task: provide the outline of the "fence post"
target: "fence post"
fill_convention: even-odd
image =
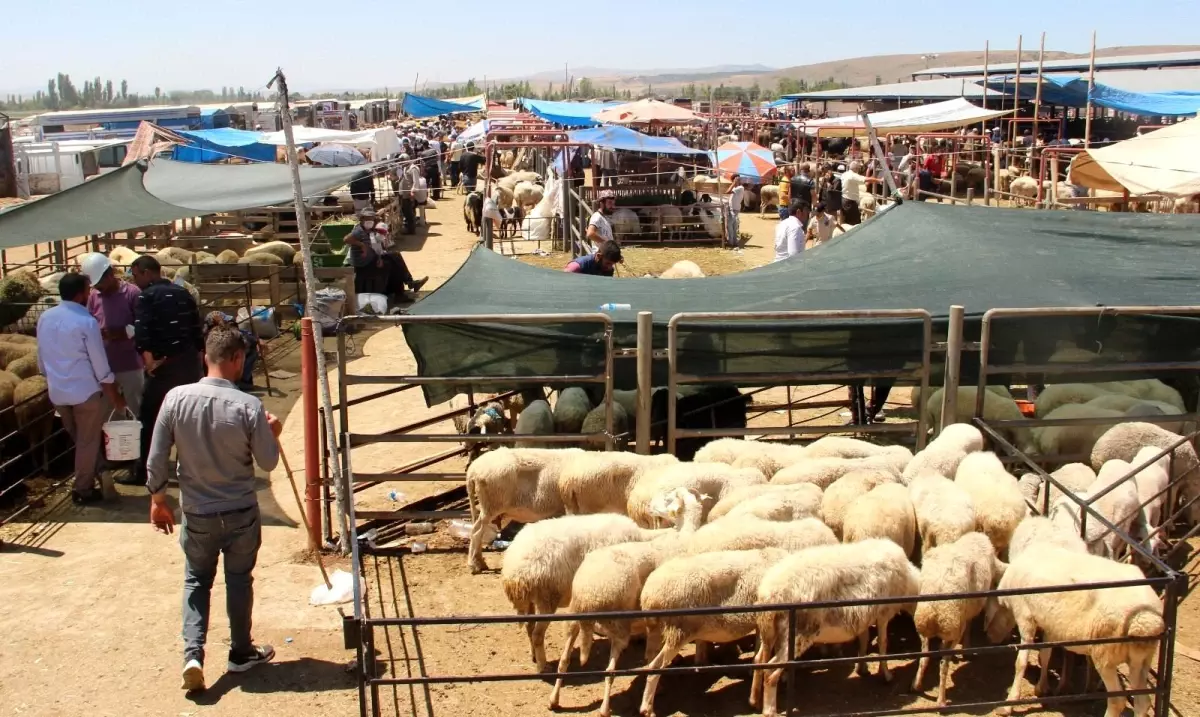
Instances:
[[[940,425],[936,428],[939,432],[955,422],[957,411],[957,391],[959,387],[962,345],[962,339],[964,307],[960,305],[951,305],[949,316],[944,379],[944,387],[942,399],[942,413]]]
[[[653,313],[648,311],[640,311],[637,316],[637,401],[635,421],[636,425],[636,453],[648,456],[650,452],[652,375],[653,347]]]
[[[322,483],[318,424],[316,351],[311,317],[305,316],[301,321],[301,362],[303,419],[305,486],[305,509],[308,520],[308,546],[310,550],[319,550],[321,546],[321,489]]]
[[[966,205],[972,205],[974,200],[974,187],[968,187],[966,195]]]
[[[489,250],[493,250],[493,237],[492,220],[486,217],[482,219],[480,228],[481,234],[481,239],[484,246]]]

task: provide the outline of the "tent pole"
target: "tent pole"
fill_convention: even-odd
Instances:
[[[636,427],[636,452],[645,456],[650,453],[652,374],[653,350],[653,313],[648,311],[642,311],[637,314],[637,402],[635,419]]]
[[[1045,41],[1046,33],[1042,31],[1039,52],[1037,79],[1037,84],[1035,92],[1035,108],[1033,122],[1033,132],[1035,144],[1039,136],[1039,117],[1041,104]]]
[[[1020,87],[1023,35],[1019,35],[1017,48],[1014,81],[1014,87],[1013,112],[1014,119],[1019,118]],[[1012,130],[1010,141],[1015,142],[1017,138],[1017,121],[1010,123]]]
[[[893,199],[898,198],[899,192],[894,183],[888,156],[883,150],[878,140],[877,134],[869,119],[869,113],[864,111],[861,116],[865,127],[866,127],[872,151],[879,160],[880,165],[883,169],[882,173],[888,189],[888,196]]]
[[[984,81],[982,97],[982,109],[986,110],[988,107],[988,94],[989,90],[988,86],[990,53],[990,41],[985,41],[984,66]],[[985,136],[987,135],[986,121],[981,119],[981,134]]]
[[[295,211],[301,251],[303,257],[302,268],[305,280],[306,304],[310,312],[316,305],[316,280],[309,232],[307,206],[305,206],[297,152],[294,140],[286,79],[280,67],[266,87],[278,84],[280,111],[282,119],[288,162],[291,172]],[[323,348],[323,336],[321,323],[313,320],[312,325],[315,350],[316,367],[324,414],[328,418],[325,422],[329,456],[329,474],[334,485],[339,509],[340,550],[344,554],[349,554],[353,537],[349,520],[346,485],[343,481],[340,464],[336,457],[340,455],[334,430],[332,402],[327,369]]]
[[[1096,37],[1095,29],[1092,34],[1092,39],[1089,64],[1088,93],[1085,113],[1085,130],[1084,145],[1085,149],[1090,147],[1091,137],[1092,113],[1093,108],[1092,99],[1092,95],[1094,87],[1095,69]]]

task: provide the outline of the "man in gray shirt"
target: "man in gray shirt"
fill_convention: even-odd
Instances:
[[[273,659],[274,651],[270,645],[255,646],[251,640],[253,570],[261,542],[261,525],[255,487],[254,463],[267,472],[276,466],[279,456],[277,439],[282,427],[278,419],[266,411],[259,399],[241,391],[234,384],[241,377],[246,354],[242,335],[232,327],[214,327],[204,342],[208,374],[198,382],[173,388],[166,395],[155,424],[149,453],[147,487],[151,494],[151,521],[159,532],[172,533],[175,520],[166,498],[171,449],[175,447],[183,517],[179,540],[185,555],[183,606],[184,665],[182,687],[188,691],[204,689],[203,661],[209,620],[211,591],[220,555],[224,555],[227,609],[231,636],[226,670],[240,673]]]

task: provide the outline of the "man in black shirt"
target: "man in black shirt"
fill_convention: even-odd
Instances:
[[[427,141],[423,141],[421,150],[418,156],[423,166],[423,173],[432,198],[436,201],[440,201],[442,197],[442,187],[439,163],[439,153]]]
[[[187,289],[162,278],[159,262],[153,256],[140,256],[131,265],[133,280],[142,292],[135,303],[134,337],[136,348],[143,357],[146,374],[140,419],[141,423],[141,455],[137,468],[138,480],[144,482],[147,478],[147,462],[154,426],[164,398],[170,389],[199,381],[202,375],[201,354],[205,350],[201,321],[196,303]]]
[[[813,196],[815,192],[816,185],[811,175],[811,168],[809,164],[805,163],[799,167],[799,174],[795,176],[790,180],[791,188],[791,198],[793,202],[798,201],[811,207],[814,202]]]
[[[478,175],[478,169],[485,162],[484,158],[475,151],[475,143],[467,143],[467,147],[460,157],[460,170],[462,173],[465,191],[469,193],[476,190]]]
[[[364,171],[349,182],[349,188],[356,212],[368,207],[373,207],[374,198],[374,183],[372,174],[368,171]]]

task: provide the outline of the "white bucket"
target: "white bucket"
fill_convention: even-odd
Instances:
[[[130,416],[130,420],[112,420],[112,413],[109,421],[105,422],[102,427],[105,447],[105,456],[110,461],[118,462],[134,460],[140,458],[140,444],[141,422],[132,418],[132,413],[126,408],[126,413]]]

